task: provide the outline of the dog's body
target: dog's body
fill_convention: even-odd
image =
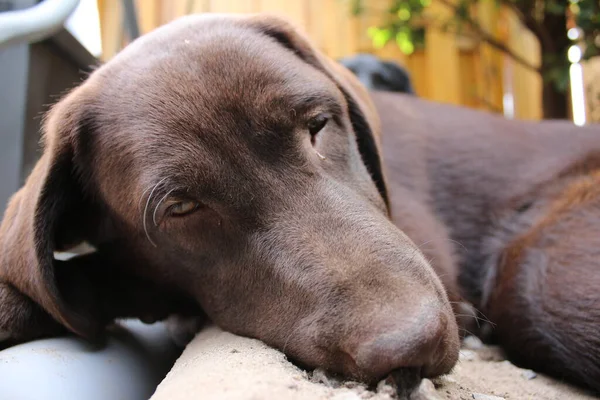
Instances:
[[[382,119],[384,156],[393,215],[398,226],[408,232],[402,221],[406,208],[394,208],[406,204],[407,193],[413,196],[420,209],[425,208],[442,223],[426,237],[413,238],[425,254],[442,273],[455,259],[461,291],[495,325],[491,333],[504,347],[511,358],[520,364],[600,391],[600,253],[600,128],[595,126],[579,128],[568,122],[517,122],[489,114],[420,100],[410,96],[374,93],[373,97]]]
[[[475,113],[392,96],[376,95],[377,107],[382,111],[391,198],[380,158],[381,125],[372,100],[349,72],[321,55],[290,25],[276,18],[263,16],[235,17],[218,15],[186,17],[136,41],[55,106],[45,122],[44,153],[24,187],[12,198],[0,227],[0,335],[19,341],[68,331],[94,338],[116,317],[137,317],[150,322],[172,314],[205,315],[226,330],[263,340],[303,364],[321,367],[369,382],[399,370],[401,376],[434,376],[448,372],[458,359],[458,330],[453,313],[461,299],[457,265],[461,265],[469,299],[498,321],[499,337],[510,351],[512,336],[503,336],[504,318],[520,317],[504,306],[515,292],[495,282],[515,283],[520,272],[483,279],[485,268],[501,251],[486,250],[504,244],[492,215],[505,211],[512,220],[511,201],[532,192],[537,184],[555,178],[595,148],[596,140],[577,130],[573,147],[559,133],[547,132],[549,140],[536,140],[540,129]],[[55,260],[52,254],[83,242],[90,242],[98,251],[66,261]],[[581,281],[586,303],[574,295],[560,311],[597,304],[596,297],[587,292],[592,279]],[[466,255],[456,252],[450,237],[471,249]],[[584,314],[592,322],[574,325],[585,330],[596,323],[594,312]],[[582,356],[593,379],[598,365]],[[564,374],[577,382],[577,371],[563,367]],[[551,287],[562,301],[561,286],[554,281]],[[580,336],[592,346],[598,336]],[[591,264],[582,264],[581,276],[586,277]],[[514,132],[498,136],[503,127]],[[491,120],[496,128],[483,129]],[[509,226],[528,229],[520,222]],[[388,219],[390,210],[398,228]]]

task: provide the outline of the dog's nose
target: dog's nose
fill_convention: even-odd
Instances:
[[[458,332],[456,326],[449,321],[448,313],[428,310],[412,318],[404,318],[392,323],[386,323],[387,329],[378,329],[376,334],[363,333],[358,335],[356,345],[347,352],[347,361],[353,364],[348,366],[348,370],[358,370],[359,375],[368,376],[374,379],[382,378],[397,370],[419,371],[420,377],[432,377],[448,372],[454,364],[458,356]]]

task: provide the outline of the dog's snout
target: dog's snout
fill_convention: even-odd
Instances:
[[[382,324],[387,329],[376,329],[376,333],[362,332],[355,337],[355,346],[343,350],[347,353],[345,370],[352,371],[356,374],[374,379],[378,379],[398,370],[419,371],[420,377],[432,377],[448,372],[455,362],[458,355],[458,340],[456,327],[451,327],[452,323],[445,311],[426,309],[411,318],[402,318],[393,322],[386,321]]]

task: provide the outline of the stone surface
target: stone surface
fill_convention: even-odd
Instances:
[[[478,350],[484,347],[483,343],[480,339],[475,336],[471,335],[469,335],[463,339],[463,341],[462,345],[463,349],[476,350]]]
[[[309,372],[303,371],[288,361],[282,353],[256,340],[244,338],[210,327],[203,330],[188,346],[171,371],[157,389],[151,400],[169,400],[216,399],[239,400],[255,399],[326,400],[399,400],[393,381],[385,380],[371,388],[357,382],[340,380],[320,370]],[[502,352],[496,347],[483,345],[479,350],[466,349],[462,350],[472,353],[469,361],[463,356],[451,374],[434,379],[421,381],[417,389],[410,394],[409,400],[489,400],[501,398],[508,400],[534,399],[547,400],[592,400],[596,398],[578,389],[538,374],[535,379],[523,379],[525,371],[504,360]]]
[[[417,390],[410,395],[410,400],[442,400],[435,387],[432,381],[427,379],[423,379]]]
[[[505,398],[501,397],[488,395],[477,393],[473,393],[471,397],[475,400],[505,400]]]
[[[531,370],[523,370],[523,372],[521,374],[522,377],[527,380],[535,379],[537,377],[537,373]]]

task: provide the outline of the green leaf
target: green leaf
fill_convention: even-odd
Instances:
[[[428,7],[433,0],[390,0],[387,7],[380,10],[380,20],[385,21],[382,25],[369,28],[367,33],[376,48],[383,48],[392,39],[404,54],[410,54],[425,45],[425,34],[424,23],[431,29],[441,30],[455,34],[460,34],[466,31],[473,32],[470,26],[472,20],[477,23],[477,6],[487,2],[497,7],[509,3],[539,23],[544,24],[545,18],[572,13],[578,27],[583,31],[583,38],[578,40],[584,50],[584,59],[600,55],[600,34],[600,0],[452,0],[457,12],[450,15],[438,15]],[[544,54],[544,79],[551,82],[562,91],[568,87],[569,63],[562,49],[559,54]],[[546,27],[550,30],[550,35],[556,42],[557,48],[564,49],[566,29]],[[363,13],[370,3],[364,0],[343,0],[351,2],[351,10],[354,14]],[[535,8],[530,6],[535,3]]]
[[[372,40],[375,47],[378,48],[383,48],[387,42],[392,38],[392,32],[388,29],[383,29],[376,27],[370,27],[367,32],[369,36]]]
[[[408,21],[411,17],[411,11],[407,8],[409,7],[403,7],[397,11],[398,18],[402,21]]]
[[[353,16],[357,16],[363,13],[364,9],[363,8],[362,0],[352,0],[351,3],[351,13]]]
[[[400,49],[403,53],[409,55],[413,53],[415,48],[410,32],[411,31],[401,31],[396,34],[396,42]]]
[[[456,12],[455,16],[459,19],[465,20],[465,19],[469,18],[469,14],[470,2],[466,0],[462,0],[462,2],[461,0],[457,6]]]
[[[548,66],[542,77],[548,82],[552,82],[557,90],[564,93],[568,88],[569,80],[569,74],[570,64],[566,54],[552,54],[548,53],[543,55],[544,64]]]
[[[596,37],[594,36],[588,35],[584,40],[585,45],[585,49],[582,56],[582,59],[587,60],[593,57],[600,55],[600,50],[596,44]]]
[[[546,4],[546,12],[549,14],[559,15],[563,15],[565,14],[567,10],[568,2],[567,0],[563,0],[560,2],[556,1],[548,0]]]
[[[569,10],[574,14],[576,15],[580,13],[580,8],[578,4],[576,3],[571,3],[569,6]]]

